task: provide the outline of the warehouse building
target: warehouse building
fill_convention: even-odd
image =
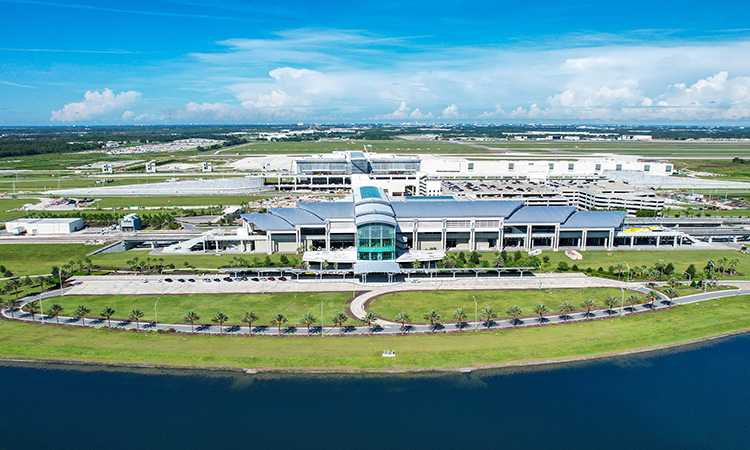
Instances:
[[[68,234],[84,229],[84,223],[82,219],[78,218],[44,218],[40,219],[24,218],[14,220],[5,222],[6,232],[17,235],[21,234],[36,235]]]

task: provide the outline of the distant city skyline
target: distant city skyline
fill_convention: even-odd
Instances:
[[[743,3],[728,1],[711,2],[579,1],[567,5],[556,2],[413,2],[375,1],[364,4],[288,1],[282,3],[195,0],[123,1],[0,0],[0,11],[7,20],[0,35],[0,126],[31,125],[80,125],[382,122],[467,123],[577,123],[749,125],[750,117],[750,35]]]

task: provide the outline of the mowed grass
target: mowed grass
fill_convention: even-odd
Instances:
[[[303,154],[330,153],[336,151],[364,151],[366,145],[368,151],[377,152],[408,153],[425,153],[454,154],[458,153],[475,154],[495,153],[491,151],[460,144],[454,143],[427,141],[412,141],[395,139],[387,141],[348,141],[326,142],[271,142],[253,143],[227,150],[224,152],[251,155],[278,154]]]
[[[651,348],[750,329],[750,297],[742,296],[704,302],[636,316],[589,322],[477,333],[445,334],[413,336],[368,336],[339,338],[190,336],[182,334],[170,335],[62,327],[6,321],[0,324],[0,358],[16,358],[193,367],[251,368],[277,370],[412,370],[497,365],[584,357]],[[382,349],[394,349],[396,358],[381,358]]]
[[[5,198],[0,200],[0,223],[18,218],[25,217],[27,211],[11,211],[22,207],[27,204],[35,204],[39,203],[39,200],[34,198]]]
[[[398,313],[405,312],[410,316],[412,322],[427,322],[423,317],[426,312],[433,309],[441,314],[441,322],[454,322],[452,315],[456,309],[462,308],[470,320],[474,319],[475,306],[474,297],[479,311],[487,307],[493,308],[499,318],[508,317],[506,312],[512,305],[518,305],[522,310],[524,316],[534,316],[534,306],[540,303],[546,304],[550,313],[559,312],[559,305],[565,301],[571,302],[577,310],[582,309],[579,304],[589,298],[593,299],[599,307],[604,307],[603,300],[611,295],[621,299],[622,290],[613,288],[593,288],[589,289],[519,290],[458,291],[407,291],[388,294],[377,298],[369,305],[369,310],[391,322]]]
[[[65,308],[63,315],[72,315],[79,305],[86,305],[91,311],[90,316],[97,317],[105,307],[113,308],[116,312],[112,319],[128,319],[129,312],[139,308],[145,315],[142,321],[154,321],[154,304],[158,298],[157,310],[159,323],[185,323],[184,316],[187,311],[194,311],[201,316],[200,322],[209,324],[217,312],[224,312],[229,318],[227,324],[244,325],[241,319],[245,312],[251,311],[259,317],[255,325],[270,325],[272,316],[283,313],[289,319],[288,326],[300,326],[300,320],[303,314],[312,313],[320,321],[321,301],[323,309],[325,325],[333,325],[332,316],[345,310],[345,303],[352,293],[342,292],[334,293],[286,293],[264,294],[206,294],[149,296],[131,295],[96,296],[64,296],[44,301],[45,308],[56,302]]]
[[[92,206],[100,208],[123,208],[132,206],[143,207],[162,207],[167,208],[172,207],[195,206],[240,205],[244,203],[256,201],[270,196],[223,196],[219,195],[215,196],[207,195],[205,196],[160,196],[146,197],[142,196],[134,197],[107,197],[101,198]]]
[[[77,261],[85,258],[88,253],[96,250],[99,246],[89,246],[81,244],[2,244],[0,248],[0,263],[13,272],[14,276],[49,274],[52,267],[56,266],[60,267],[70,261]]]

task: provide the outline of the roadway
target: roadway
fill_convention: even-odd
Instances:
[[[369,289],[355,298],[350,307],[352,319],[365,317],[365,302],[379,295],[407,290],[459,290],[557,288],[610,287],[628,288],[645,295],[650,290],[640,283],[628,283],[576,274],[563,274],[546,274],[541,276],[485,280],[468,279],[404,282],[374,286],[342,281],[258,282],[204,282],[199,279],[194,282],[156,282],[157,277],[142,278],[145,282],[131,276],[82,277],[83,281],[74,281],[71,287],[21,299],[15,315],[17,320],[29,322],[58,323],[68,326],[84,326],[80,318],[62,315],[56,319],[47,315],[36,314],[33,320],[30,314],[20,311],[27,301],[41,300],[43,308],[54,297],[64,295],[142,294],[160,295],[198,293],[320,292],[359,290]],[[566,317],[556,312],[539,317],[528,315],[518,319],[514,325],[509,317],[490,321],[489,331],[516,327],[521,328],[540,324],[556,324],[645,312],[652,310],[647,303],[633,307],[623,306],[611,311],[601,308],[594,309],[587,317],[585,312],[575,312]],[[423,323],[408,323],[402,330],[402,325],[381,318],[371,332],[378,335],[422,334],[431,332],[430,325]],[[674,304],[683,305],[713,299],[750,294],[750,282],[732,282],[738,289],[695,294],[674,299]],[[178,332],[191,333],[191,326],[186,323],[157,323],[151,320],[137,323],[127,320],[112,320],[112,327],[125,330],[139,329],[152,331],[173,329]],[[248,334],[248,327],[235,324],[222,326],[201,323],[194,326],[195,334]],[[480,319],[464,322],[460,331],[455,321],[445,321],[435,326],[435,332],[488,331],[485,321]],[[253,327],[252,335],[279,336],[278,328],[264,323]],[[343,335],[366,335],[370,331],[366,325],[349,325],[343,327]],[[307,327],[290,324],[289,328],[281,328],[281,335],[307,335]],[[100,317],[85,317],[85,326],[107,326],[107,320]],[[662,293],[654,305],[655,310],[668,308],[672,305]],[[339,335],[339,327],[327,326],[322,329],[322,336]],[[311,334],[321,336],[321,326],[311,327]],[[11,319],[10,311],[2,309],[2,315]],[[469,310],[466,315],[473,316]]]

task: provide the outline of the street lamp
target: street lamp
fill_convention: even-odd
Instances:
[[[629,265],[626,261],[623,261],[625,264],[628,270],[626,278],[626,287],[629,280],[629,278],[631,269]]]
[[[621,318],[623,316],[624,302],[625,288],[621,287],[620,288],[622,292],[622,296],[621,305],[620,314]]]
[[[687,275],[689,277],[688,284],[690,285],[692,282],[692,275],[690,273],[686,272],[685,271],[683,275]]]
[[[472,295],[475,305],[475,331],[479,330],[478,329],[478,305],[476,299],[474,295]]]
[[[154,306],[155,314],[155,330],[158,329],[158,322],[157,309],[157,305],[160,298],[158,296]]]
[[[539,270],[540,268],[539,275],[539,288],[537,289],[541,290],[542,286],[542,277],[541,279],[542,271],[542,264],[540,261],[539,266]]]

